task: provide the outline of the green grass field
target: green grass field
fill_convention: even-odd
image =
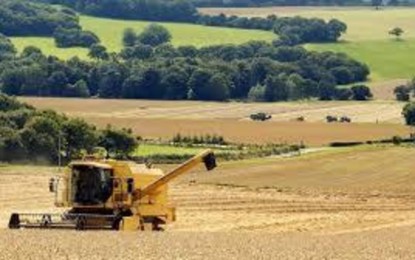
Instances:
[[[84,59],[88,59],[88,49],[84,48],[57,48],[53,38],[41,37],[12,37],[11,39],[16,48],[20,52],[26,47],[31,45],[40,48],[42,52],[48,55],[54,55],[63,59],[68,59],[74,56],[78,56],[80,58]]]
[[[270,14],[275,14],[279,16],[291,16],[318,17],[326,20],[336,18],[344,22],[348,25],[348,31],[342,38],[342,43],[336,44],[315,44],[305,46],[310,49],[321,51],[327,50],[346,53],[360,61],[364,62],[370,66],[372,72],[371,79],[375,81],[381,81],[393,79],[407,78],[415,76],[415,50],[415,8],[388,8],[379,10],[369,7],[271,7],[267,8],[240,8],[222,9],[218,8],[206,9],[201,9],[202,13],[217,14],[223,12],[230,15],[253,16],[266,16]],[[387,33],[393,27],[401,27],[405,32],[403,36],[403,41],[397,41]]]
[[[137,149],[134,155],[137,156],[141,156],[162,155],[194,155],[200,152],[206,148],[190,147],[183,147],[166,145],[150,144],[140,144],[140,145]]]
[[[377,10],[366,8],[364,9],[334,10],[311,11],[300,14],[308,17],[337,18],[347,23],[348,27],[348,32],[342,39],[344,42],[336,44],[327,44],[307,45],[308,48],[321,51],[327,50],[346,53],[360,61],[367,63],[371,69],[372,73],[371,78],[375,81],[402,78],[410,78],[415,76],[415,64],[413,61],[415,57],[415,8],[405,8],[393,9]],[[387,33],[392,27],[401,27],[405,32],[401,41],[397,41]]]
[[[387,39],[378,41],[374,40],[358,42],[345,42],[333,44],[312,44],[305,46],[309,49],[319,51],[333,51],[346,53],[352,57],[367,64],[371,70],[370,78],[374,81],[379,81],[391,79],[411,78],[415,76],[415,63],[413,62],[415,58],[415,39],[411,39],[400,41],[391,40]]]
[[[172,44],[176,46],[191,45],[198,47],[220,44],[238,44],[254,40],[261,40],[270,41],[277,37],[271,32],[255,30],[245,30],[228,28],[208,27],[199,25],[172,23],[159,23],[167,28],[172,33]],[[124,29],[129,27],[139,32],[143,30],[150,22],[117,20],[92,17],[88,16],[81,16],[80,22],[84,29],[92,31],[98,35],[104,45],[112,52],[119,52],[122,48],[122,37]],[[74,48],[64,49],[56,48],[54,42],[53,38],[25,37],[16,37],[11,39],[20,52],[25,47],[29,45],[33,45],[41,48],[44,53],[50,55],[54,55],[66,59],[75,56],[82,58],[87,58],[88,49]]]

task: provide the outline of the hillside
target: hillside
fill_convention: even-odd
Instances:
[[[159,23],[167,28],[172,35],[172,44],[175,46],[192,45],[198,47],[222,44],[238,44],[247,42],[251,40],[258,40],[271,41],[276,38],[274,33],[266,31],[212,27],[208,27],[200,25],[177,23]],[[115,52],[119,52],[122,48],[122,39],[123,31],[127,28],[132,28],[140,33],[151,22],[139,21],[132,21],[111,19],[99,18],[82,15],[80,17],[80,24],[85,29],[94,32],[101,40],[103,45],[107,47],[108,51]],[[83,59],[87,59],[88,49],[84,48],[57,48],[53,38],[43,37],[12,37],[12,42],[20,52],[27,46],[32,45],[41,48],[44,53],[48,55],[55,55],[63,59],[67,59],[76,55]]]
[[[307,48],[314,50],[323,51],[329,50],[343,52],[348,54],[358,60],[367,63],[371,69],[371,80],[380,81],[391,79],[409,78],[415,75],[415,63],[412,63],[414,56],[415,31],[411,29],[415,27],[415,8],[391,8],[376,10],[370,7],[277,7],[271,7],[269,8],[229,8],[225,9],[221,8],[212,8],[200,9],[201,13],[212,14],[224,13],[230,15],[251,16],[257,16],[264,17],[270,14],[275,14],[281,16],[289,16],[318,17],[326,19],[338,18],[347,24],[348,28],[347,32],[342,38],[343,42],[332,44],[317,44],[307,45]],[[401,27],[405,32],[402,37],[403,41],[397,41],[387,33],[393,27]]]

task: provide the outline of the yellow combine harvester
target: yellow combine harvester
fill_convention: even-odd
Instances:
[[[208,150],[192,158],[170,172],[164,175],[160,169],[152,169],[146,166],[127,161],[105,160],[92,157],[79,161],[72,162],[67,168],[63,176],[51,179],[50,184],[50,191],[55,193],[55,203],[56,207],[72,208],[63,214],[39,214],[13,213],[9,222],[9,229],[28,228],[74,228],[79,230],[90,229],[137,230],[160,230],[162,225],[175,220],[175,207],[168,207],[168,182],[181,175],[188,172],[200,163],[204,163],[208,171],[216,168],[216,160],[212,151]]]

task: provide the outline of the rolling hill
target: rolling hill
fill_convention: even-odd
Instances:
[[[342,42],[334,44],[312,44],[305,46],[310,49],[320,51],[330,51],[343,52],[360,61],[367,63],[371,69],[371,79],[375,81],[381,81],[393,79],[409,78],[415,76],[415,65],[412,61],[414,57],[415,35],[415,8],[391,8],[376,10],[370,7],[271,7],[269,8],[212,8],[200,9],[202,13],[213,14],[224,13],[229,15],[248,16],[259,16],[263,17],[271,14],[275,14],[279,16],[290,16],[317,17],[325,19],[329,19],[336,18],[344,22],[349,26],[347,32],[342,38]],[[400,27],[405,31],[400,42],[396,40],[388,34],[389,30],[395,27]]]
[[[198,47],[220,44],[238,44],[254,40],[259,40],[270,41],[277,37],[271,32],[255,30],[248,30],[228,28],[208,27],[199,25],[176,23],[159,23],[167,28],[172,35],[172,44],[176,46],[191,45]],[[150,22],[118,20],[92,17],[90,16],[80,16],[80,23],[85,30],[89,30],[95,33],[101,40],[103,45],[107,47],[110,52],[119,52],[122,48],[122,39],[123,31],[127,28],[132,28],[139,32],[143,30]],[[67,59],[74,56],[78,56],[81,58],[87,58],[88,50],[84,48],[70,48],[64,49],[55,47],[54,38],[30,37],[12,37],[12,41],[20,52],[27,46],[32,45],[41,48],[45,54],[55,55],[61,58]]]

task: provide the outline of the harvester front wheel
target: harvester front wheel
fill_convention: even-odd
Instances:
[[[52,223],[52,219],[51,215],[47,214],[45,215],[43,215],[42,218],[41,223],[41,227],[46,228]]]
[[[8,229],[19,229],[20,227],[20,218],[19,214],[15,213],[13,213],[10,218],[8,227],[10,228]]]

